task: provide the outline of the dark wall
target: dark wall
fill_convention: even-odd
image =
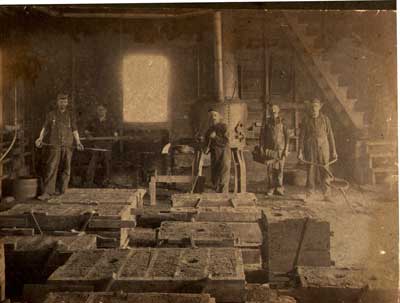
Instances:
[[[206,25],[202,19],[193,18],[189,20],[182,19],[178,20],[165,19],[125,20],[110,19],[104,20],[91,19],[89,20],[73,19],[51,21],[47,27],[43,27],[33,33],[28,33],[27,40],[30,47],[30,53],[40,61],[40,71],[33,86],[31,98],[32,102],[38,105],[34,113],[39,122],[48,110],[54,106],[54,98],[61,91],[71,94],[72,102],[82,127],[94,113],[96,104],[104,104],[108,106],[110,113],[119,123],[123,129],[122,116],[122,64],[124,57],[134,53],[149,54],[160,54],[167,57],[171,63],[169,95],[170,115],[169,120],[165,128],[170,131],[171,138],[190,136],[190,126],[187,120],[187,113],[191,103],[202,95],[211,94],[210,82],[202,81],[199,85],[199,78],[203,76],[197,74],[198,61],[207,62],[207,58],[203,59],[198,57],[209,57],[209,32]],[[203,75],[209,71],[209,66],[202,68]],[[154,83],[155,90],[159,83]]]

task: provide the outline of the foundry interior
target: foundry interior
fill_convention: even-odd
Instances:
[[[66,5],[0,6],[0,176],[1,180],[0,225],[0,302],[56,303],[123,302],[233,303],[398,302],[398,214],[396,30],[396,14],[390,10],[296,10],[202,6]]]

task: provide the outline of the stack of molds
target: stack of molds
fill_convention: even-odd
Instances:
[[[330,223],[320,219],[310,210],[299,204],[289,202],[283,204],[280,200],[279,204],[269,203],[267,207],[263,207],[263,217],[262,221],[264,238],[263,251],[263,259],[265,268],[268,270],[270,279],[283,274],[292,273],[297,265],[314,266],[331,266],[330,249]]]
[[[64,302],[73,303],[102,302],[125,303],[167,303],[215,303],[215,299],[208,294],[185,294],[163,293],[121,293],[119,294],[107,292],[100,293],[80,292],[55,292],[53,293],[49,293],[44,303],[57,303]]]
[[[73,252],[89,249],[96,249],[96,235],[77,234],[77,235],[72,234],[67,236],[41,235],[19,236],[3,236],[5,257],[6,263],[7,291],[9,295],[16,296],[21,294],[23,285],[27,283],[44,283],[51,273],[66,262]]]
[[[220,222],[255,222],[261,218],[261,213],[256,206],[257,197],[252,193],[231,193],[227,194],[219,193],[204,193],[202,194],[176,194],[172,195],[172,207],[171,212],[176,213],[184,213],[189,214],[191,218],[197,221]]]
[[[134,249],[117,249],[82,251],[73,254],[65,264],[57,269],[49,278],[47,284],[51,285],[66,288],[78,285],[91,287],[93,291],[122,291],[127,293],[158,292],[177,293],[181,292],[190,293],[208,293],[219,302],[244,302],[245,292],[245,279],[242,258],[239,250],[232,248],[200,248],[196,249],[188,248],[138,248]]]
[[[60,204],[56,203],[28,203],[24,204],[18,204],[9,210],[4,212],[0,213],[0,228],[17,228],[21,229],[34,228],[36,233],[50,233],[56,231],[86,231],[84,232],[98,235],[98,247],[121,247],[127,244],[128,240],[128,233],[130,229],[135,227],[135,217],[131,214],[131,210],[130,206],[122,204],[111,204],[103,203],[96,205],[65,203]]]

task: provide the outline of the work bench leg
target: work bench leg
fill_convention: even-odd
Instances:
[[[151,177],[149,184],[150,201],[150,205],[156,205],[156,177],[152,176],[154,177]]]

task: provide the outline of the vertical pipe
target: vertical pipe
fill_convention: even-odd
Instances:
[[[215,81],[216,79],[218,101],[220,102],[224,101],[223,75],[222,52],[222,21],[221,12],[217,11],[214,15],[214,24],[215,44],[214,48],[215,56],[215,74],[216,72]]]

